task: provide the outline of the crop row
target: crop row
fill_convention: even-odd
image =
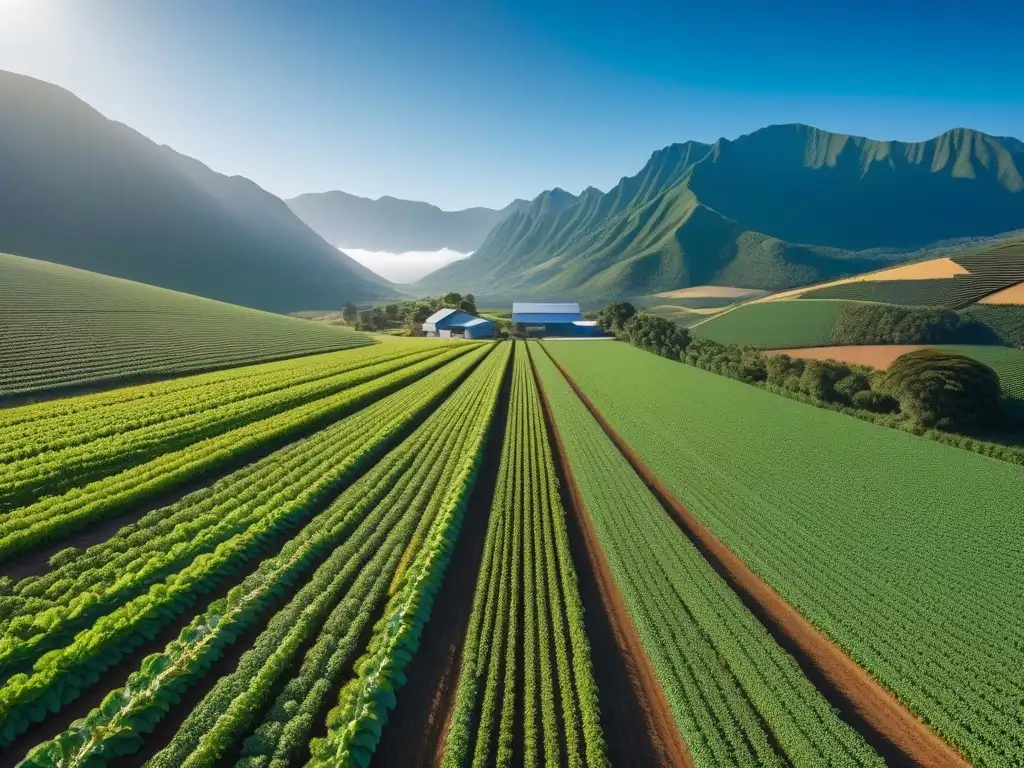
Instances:
[[[1024,693],[1024,664],[1020,629],[1024,624],[1024,593],[1019,588],[1024,529],[1019,522],[1024,477],[1019,467],[783,398],[622,345],[571,345],[554,342],[546,345],[619,434],[682,503],[777,592],[889,690],[935,732],[979,766],[1021,765],[1024,743],[1019,716]]]
[[[6,559],[44,543],[57,541],[95,522],[136,506],[162,493],[199,478],[227,465],[240,463],[247,458],[306,433],[398,388],[467,353],[469,345],[454,348],[329,396],[165,454],[111,476],[11,511],[0,517],[0,559]]]
[[[540,400],[525,344],[517,344],[506,430],[480,571],[478,575],[443,761],[444,767],[505,765],[518,761],[525,765],[608,765],[581,603]],[[517,746],[515,733],[522,733],[522,744]]]
[[[374,345],[338,352],[304,357],[276,363],[239,367],[213,373],[178,378],[155,384],[145,384],[77,397],[53,400],[0,411],[0,462],[5,463],[90,442],[106,436],[121,433],[313,381],[418,352],[424,348]]]
[[[651,661],[696,766],[751,765],[882,765],[882,761],[856,733],[843,723],[789,655],[774,640],[661,507],[544,353],[537,353],[536,364],[588,516],[648,657]]]
[[[310,380],[280,387],[275,379],[250,386],[245,380],[231,382],[232,386],[189,392],[170,402],[144,403],[144,409],[133,401],[127,414],[111,406],[96,414],[88,412],[56,421],[31,422],[11,430],[0,430],[0,445],[11,447],[0,451],[0,510],[25,504],[116,473],[154,458],[367,382],[442,353],[444,349],[429,349],[365,360],[358,349],[352,361],[338,360],[336,371],[321,371]]]
[[[396,704],[396,694],[405,683],[404,670],[418,648],[420,638],[458,539],[470,494],[475,483],[486,439],[510,353],[510,345],[501,345],[490,369],[472,385],[479,390],[481,407],[467,410],[463,415],[466,430],[463,444],[455,462],[447,470],[443,494],[434,513],[417,530],[390,585],[388,599],[381,616],[375,625],[365,653],[355,664],[355,675],[341,688],[336,705],[327,715],[327,736],[310,741],[311,760],[308,765],[325,768],[341,765],[366,766],[370,761],[390,712]]]
[[[303,752],[328,696],[355,660],[361,637],[376,619],[399,564],[416,542],[416,533],[433,519],[449,494],[449,473],[475,448],[472,426],[477,415],[494,407],[487,397],[487,379],[501,375],[502,354],[492,355],[423,425],[345,492],[258,571],[200,615],[160,654],[147,658],[123,688],[109,694],[102,705],[54,739],[34,749],[27,765],[96,765],[114,757],[134,753],[183,691],[205,675],[216,674],[211,665],[244,629],[261,623],[286,586],[299,586],[298,591],[281,606],[233,670],[222,676],[189,714],[173,738],[149,763],[154,766],[209,766],[237,752],[243,736],[255,730],[244,746],[244,765],[286,764]],[[320,560],[311,577],[304,576]]]
[[[0,669],[6,682],[0,689],[0,743],[6,743],[33,721],[69,702],[100,676],[101,672],[189,607],[198,598],[273,544],[283,534],[303,524],[365,464],[381,454],[416,416],[429,410],[488,350],[478,349],[419,382],[322,431],[167,508],[150,513],[142,521],[41,578],[21,580],[4,602],[6,616],[0,642]]]

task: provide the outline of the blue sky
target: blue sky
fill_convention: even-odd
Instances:
[[[1024,3],[973,1],[772,2],[656,3],[641,0],[536,2],[341,0],[0,0],[0,67],[45,79],[70,89],[104,113],[225,173],[246,175],[281,197],[336,188],[372,197],[386,194],[429,201],[448,209],[479,205],[497,206],[557,185],[577,192],[590,184],[605,189],[640,168],[652,151],[674,141],[734,137],[770,123],[807,122],[827,129],[879,138],[924,139],[953,126],[968,125],[994,134],[1024,136],[1024,80],[1019,53]]]

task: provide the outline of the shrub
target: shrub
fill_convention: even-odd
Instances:
[[[891,396],[867,389],[855,393],[851,398],[851,402],[854,407],[876,413],[896,413],[899,409],[899,403]]]
[[[890,366],[882,383],[881,391],[897,399],[904,414],[920,427],[932,427],[949,431],[967,431],[994,423],[1000,414],[1001,396],[999,379],[994,370],[980,362],[964,356],[932,349],[924,349],[901,356]]]

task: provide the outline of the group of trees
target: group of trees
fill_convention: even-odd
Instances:
[[[706,339],[691,337],[689,331],[663,318],[641,314],[628,302],[613,302],[598,313],[599,326],[619,338],[651,352],[774,391],[789,393],[807,401],[881,414],[900,414],[918,427],[970,433],[996,423],[1001,411],[1001,396],[998,376],[990,367],[965,356],[929,349],[902,355],[886,372],[840,362],[797,359],[784,354],[769,354],[752,347],[720,344]],[[867,334],[888,333],[893,340],[885,343],[908,343],[902,334],[939,335],[957,332],[965,327],[958,315],[938,310],[910,310],[882,307],[888,311],[864,313],[863,319],[870,324]],[[845,344],[869,343],[855,340],[854,312],[845,319]]]
[[[455,292],[450,292],[440,297],[430,297],[404,302],[394,302],[360,311],[353,302],[347,302],[342,311],[342,320],[360,330],[378,331],[404,327],[412,328],[416,325],[424,323],[428,317],[441,308],[450,307],[475,315],[477,310],[473,294],[462,294]]]
[[[838,313],[831,332],[831,342],[836,345],[992,343],[998,341],[993,331],[982,323],[951,310],[932,308],[910,307],[858,302],[848,302],[843,304]]]

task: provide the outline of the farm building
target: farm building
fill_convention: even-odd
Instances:
[[[567,337],[600,336],[604,334],[594,321],[583,320],[579,303],[536,303],[514,302],[512,320],[520,332],[528,335],[549,337],[554,336]]]
[[[443,308],[427,318],[423,325],[424,334],[429,337],[439,337],[443,338],[460,337],[471,339],[493,338],[494,334],[494,327],[492,322],[454,308]]]

